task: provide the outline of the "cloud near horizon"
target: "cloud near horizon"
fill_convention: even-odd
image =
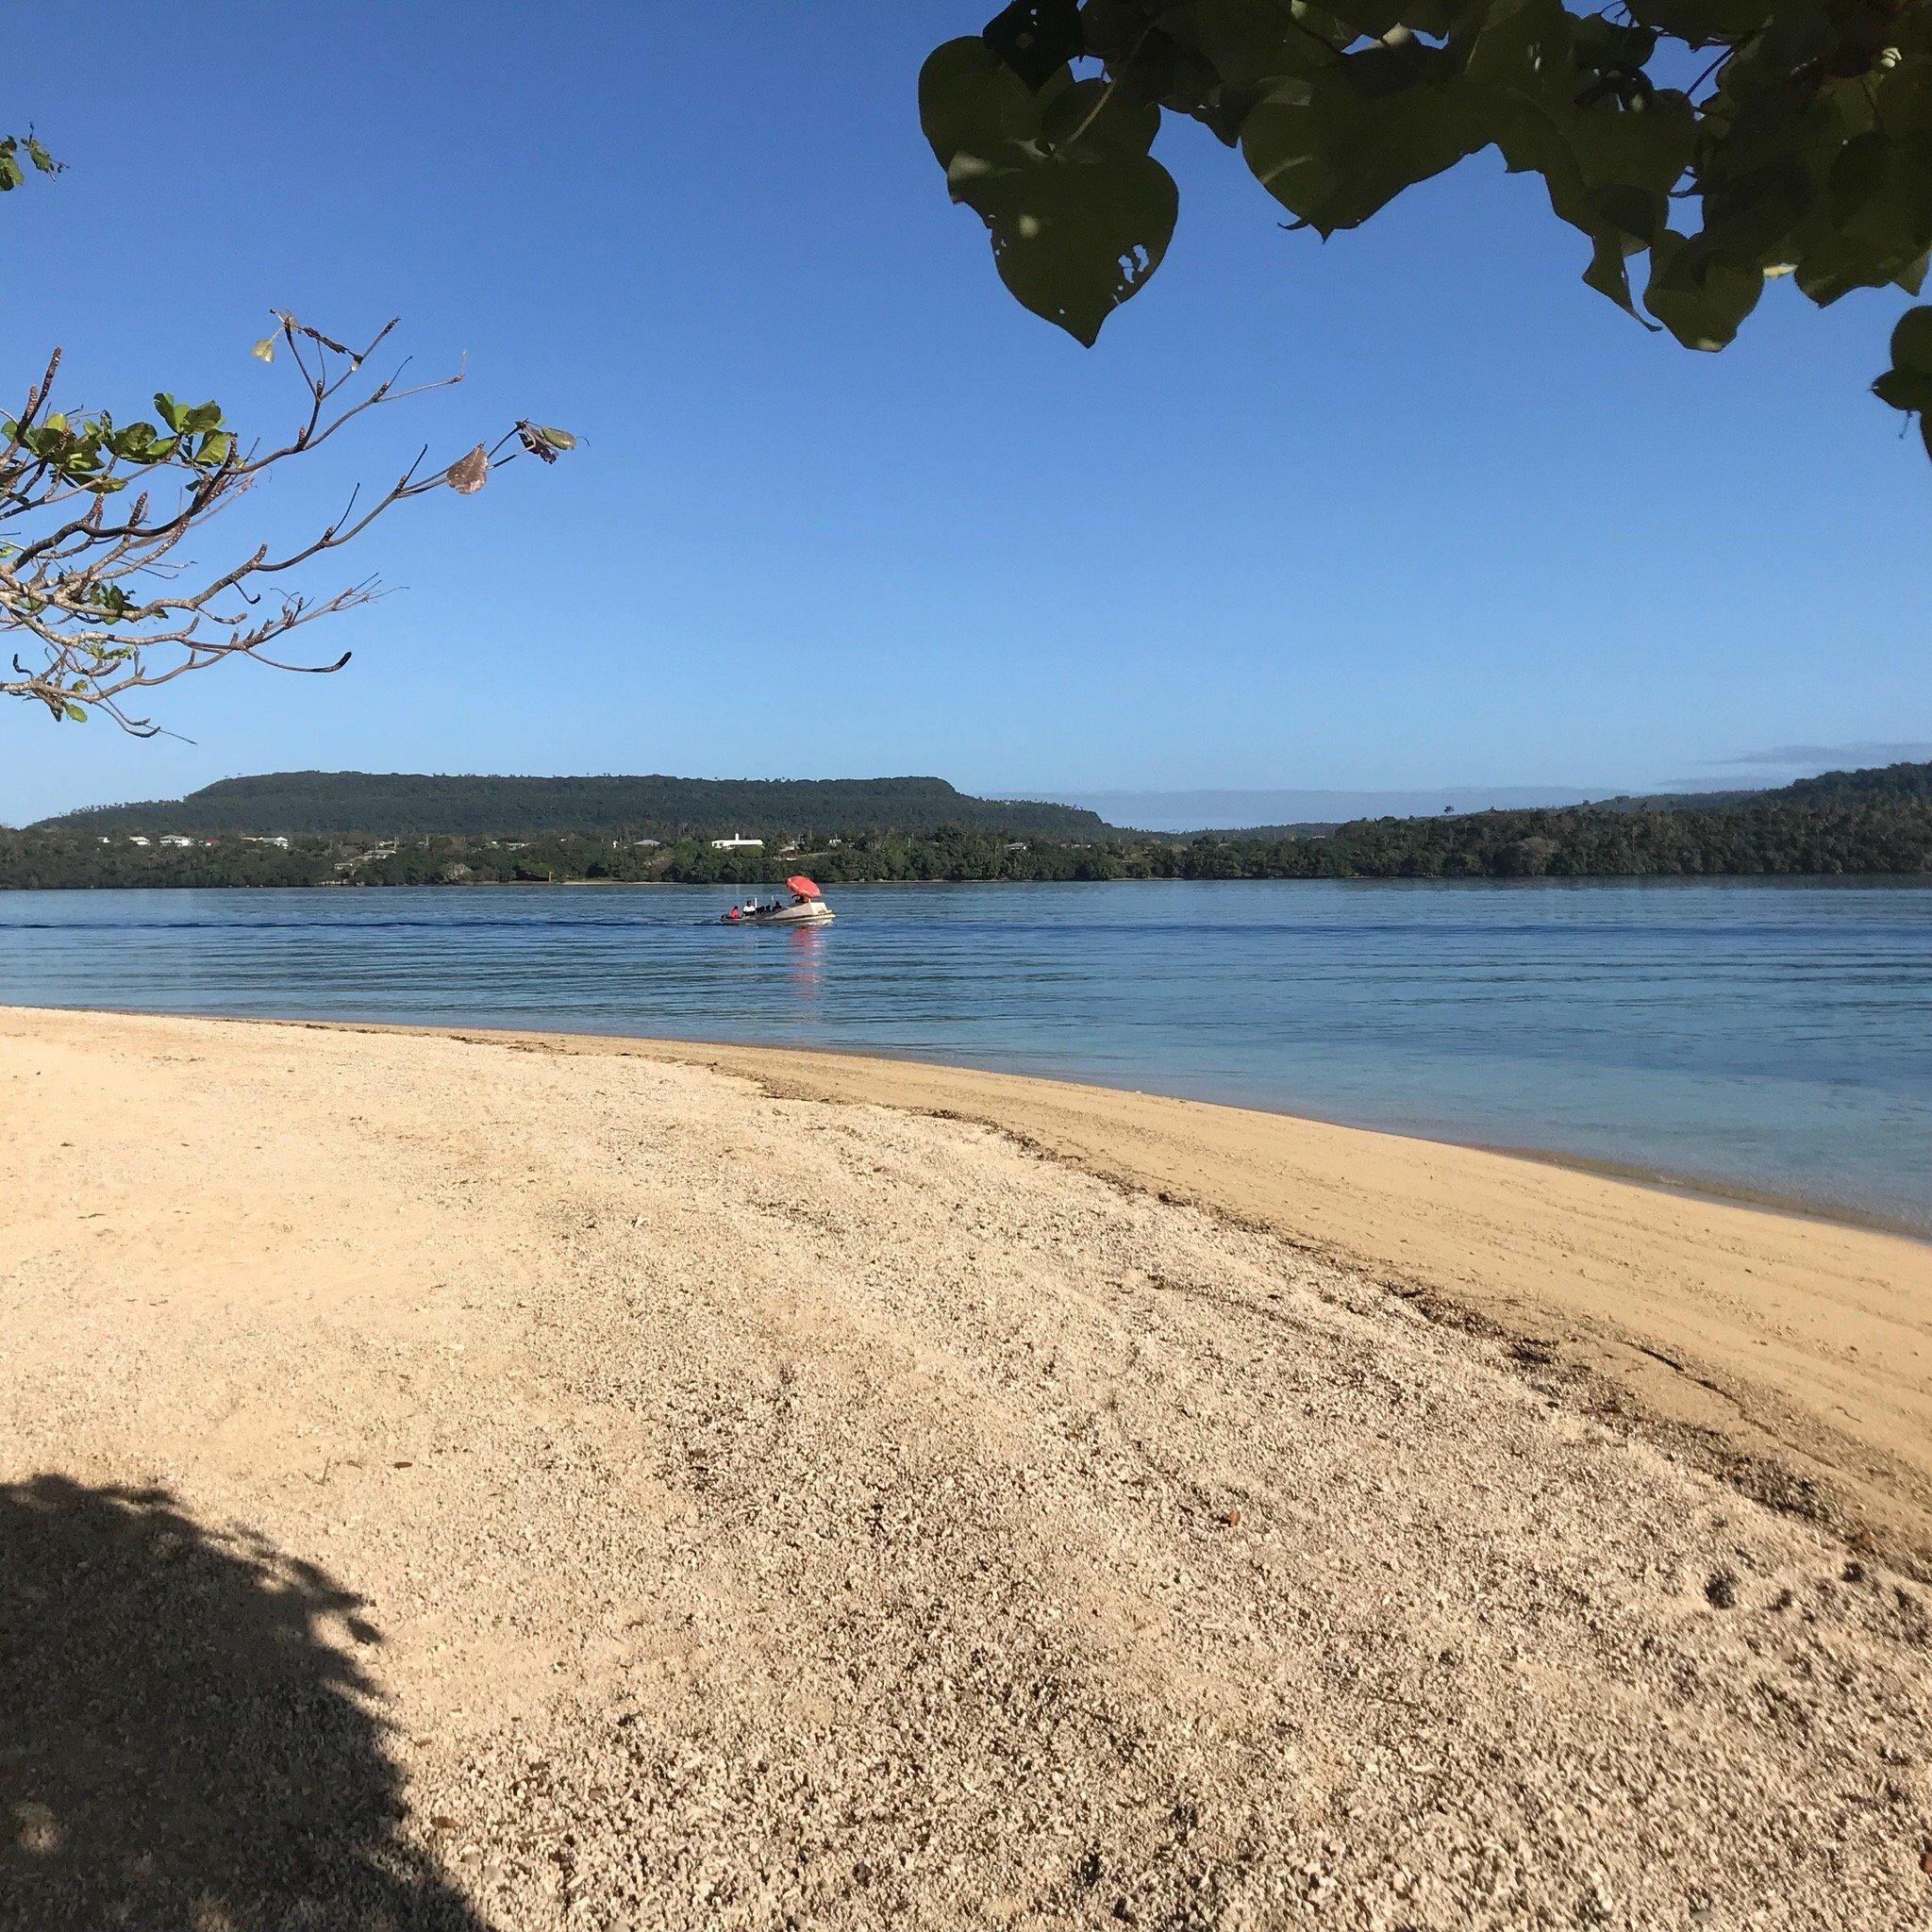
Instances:
[[[1932,741],[1858,741],[1835,744],[1792,744],[1774,747],[1710,762],[1726,766],[1757,765],[1769,766],[1871,764],[1932,759]]]

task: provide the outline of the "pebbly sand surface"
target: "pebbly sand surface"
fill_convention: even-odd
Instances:
[[[1491,1181],[1420,1263],[1348,1259],[1455,1216],[1414,1174],[1404,1212],[1398,1156],[1359,1147],[1366,1206],[1334,1206],[1332,1249],[1211,1197],[1250,1171],[1197,1123],[1198,1206],[1150,1192],[1159,1123],[1088,1152],[1151,1172],[1082,1173],[1068,1146],[907,1109],[945,1103],[899,1069],[901,1107],[799,1093],[807,1073],[689,1050],[0,1010],[0,1109],[9,1152],[0,1248],[0,1927],[308,1928],[1018,1927],[1924,1927],[1932,1911],[1932,1591],[1909,1574],[1910,1477],[1888,1463],[1870,1494],[1907,1512],[1846,1544],[1826,1523],[1772,1509],[1644,1430],[1524,1319],[1494,1335],[1442,1320],[1420,1276],[1484,1257],[1484,1220],[1524,1204],[1491,1272],[1529,1303],[1543,1199],[1501,1158],[1444,1149]],[[1846,1297],[1886,1239],[1733,1208],[1716,1279],[1787,1257],[1766,1295],[1784,1309],[1812,1241],[1818,1294]],[[1592,1207],[1575,1240],[1587,1280],[1614,1225],[1643,1319],[1645,1269],[1680,1267],[1691,1226],[1674,1198],[1567,1174]],[[1829,1385],[1841,1445],[1925,1392],[1924,1359]],[[1311,1212],[1341,1129],[1320,1129],[1273,1197],[1277,1214]],[[1923,1345],[1928,1309],[1889,1278],[1865,1302]]]

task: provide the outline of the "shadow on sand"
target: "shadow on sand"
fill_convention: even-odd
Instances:
[[[49,1476],[0,1488],[0,1926],[10,1932],[130,1927],[164,1932],[488,1931],[402,1831],[401,1778],[349,1641],[375,1642],[352,1597],[319,1571],[249,1536],[218,1536],[188,1520],[166,1492],[92,1489]]]

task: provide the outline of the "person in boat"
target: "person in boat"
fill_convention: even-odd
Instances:
[[[784,924],[824,923],[832,917],[815,882],[802,874],[795,874],[785,881],[790,896],[775,894],[768,904],[758,895],[754,895],[728,909],[722,919],[724,924],[759,923],[774,920]],[[795,920],[788,915],[800,915]]]

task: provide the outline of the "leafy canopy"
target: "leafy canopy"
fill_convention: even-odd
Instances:
[[[1858,289],[1895,287],[1918,295],[1932,247],[1932,0],[1622,0],[1588,15],[1547,0],[1018,0],[977,35],[947,42],[928,58],[920,79],[920,118],[955,198],[986,222],[1000,276],[1020,302],[1087,343],[1160,265],[1178,214],[1174,181],[1150,151],[1167,113],[1203,123],[1302,226],[1327,236],[1364,223],[1403,191],[1492,145],[1511,171],[1541,175],[1555,213],[1589,242],[1588,285],[1694,350],[1719,351],[1732,341],[1771,277],[1788,275],[1820,306]],[[1914,415],[1932,454],[1932,307],[1916,307],[1899,322],[1879,398]]]

